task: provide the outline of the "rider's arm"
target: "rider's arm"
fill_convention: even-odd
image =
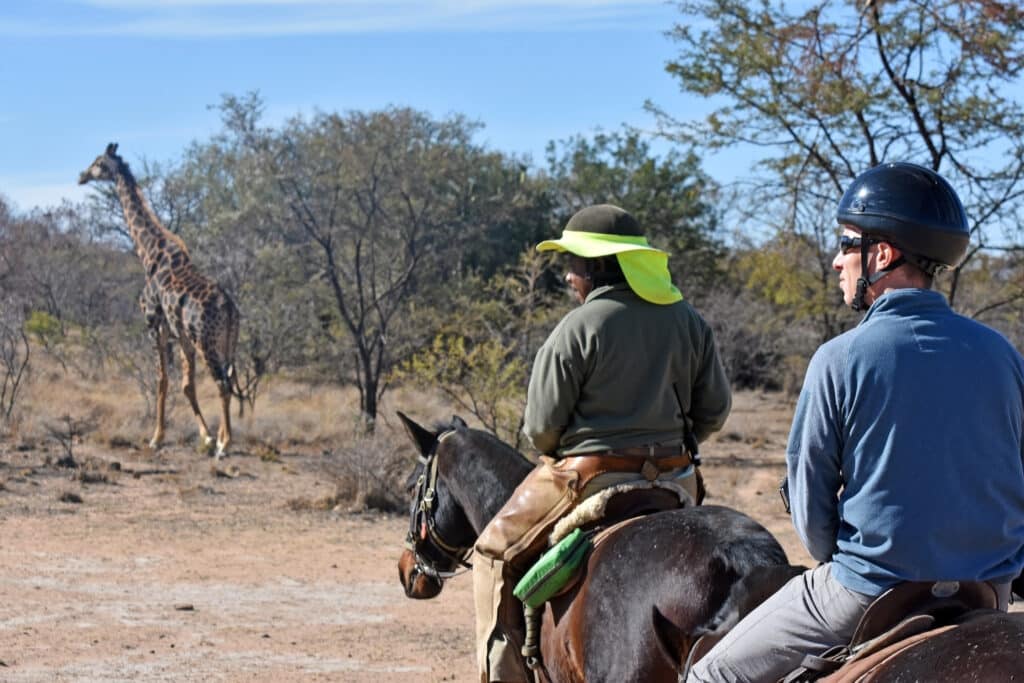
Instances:
[[[577,403],[583,377],[582,370],[583,362],[578,343],[563,321],[555,329],[539,350],[535,359],[528,388],[523,431],[538,452],[553,455],[557,450],[563,433],[568,425],[573,410]]]
[[[841,388],[836,380],[838,375],[831,360],[833,350],[823,346],[812,358],[796,409],[787,449],[787,472],[792,520],[797,534],[813,558],[822,562],[830,560],[836,547],[839,524],[838,495],[842,483],[841,465],[842,441]]]
[[[701,353],[696,367],[693,372],[694,384],[690,392],[691,403],[688,415],[692,423],[691,428],[698,442],[702,442],[711,434],[719,430],[724,424],[731,408],[731,394],[730,383],[720,360],[715,343],[712,329],[698,317],[702,324],[700,344]]]

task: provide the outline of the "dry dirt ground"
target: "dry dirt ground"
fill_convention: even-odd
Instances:
[[[60,444],[22,451],[0,440],[0,681],[343,681],[385,683],[391,681],[469,681],[473,680],[471,579],[467,574],[451,580],[438,598],[427,602],[406,600],[398,582],[396,565],[407,522],[403,515],[322,510],[295,503],[331,496],[334,487],[317,454],[284,453],[268,458],[240,452],[218,463],[178,445],[161,450],[101,447],[85,443],[73,448],[80,470],[59,467]],[[741,393],[726,427],[703,449],[710,503],[726,504],[748,512],[778,536],[794,562],[805,562],[775,491],[783,471],[783,454],[792,405],[777,396]],[[414,415],[426,423],[442,415]]]

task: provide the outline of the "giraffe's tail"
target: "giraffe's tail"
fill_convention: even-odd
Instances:
[[[237,398],[240,403],[244,403],[247,398],[239,380],[234,362],[229,362],[225,369],[225,378],[231,394]]]
[[[238,399],[241,411],[244,407],[247,397],[239,381],[237,369],[234,362],[236,356],[240,330],[240,324],[241,314],[234,300],[226,291],[222,290],[229,319],[228,328],[226,363],[223,369],[225,381],[231,393]]]

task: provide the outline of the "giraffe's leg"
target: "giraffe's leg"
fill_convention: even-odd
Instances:
[[[221,421],[218,432],[216,451],[216,458],[220,459],[226,452],[231,440],[230,407],[231,392],[230,385],[226,382],[218,382],[222,410],[221,413]]]
[[[183,392],[188,400],[196,419],[199,432],[199,448],[208,454],[211,452],[213,445],[207,425],[201,413],[196,396],[195,379],[195,350],[191,343],[182,336],[181,341],[181,350],[183,382],[182,386]]]
[[[219,324],[212,324],[207,327],[200,346],[201,355],[218,387],[221,403],[221,420],[218,431],[216,454],[218,459],[226,453],[232,438],[231,429],[230,404],[233,393],[234,374],[233,362],[239,331],[239,316],[237,308],[230,298],[220,292],[214,320]]]
[[[201,353],[204,362],[218,387],[221,404],[221,419],[218,431],[215,455],[219,459],[225,454],[231,441],[230,401],[232,396],[232,387],[229,367],[221,359],[221,354],[212,348],[208,348],[205,353]]]
[[[157,359],[156,425],[153,436],[148,445],[155,450],[161,446],[165,432],[165,410],[168,385],[168,377],[167,368],[169,361],[168,350],[169,328],[160,303],[159,296],[152,282],[147,282],[139,300],[140,307],[145,317],[149,336],[157,353]]]
[[[168,385],[168,375],[167,370],[168,360],[168,331],[166,325],[161,321],[155,328],[151,328],[151,335],[154,340],[158,358],[157,371],[158,369],[156,404],[156,424],[153,436],[149,445],[155,450],[161,446],[165,432],[165,410]]]

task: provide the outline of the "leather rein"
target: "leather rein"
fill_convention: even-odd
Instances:
[[[435,516],[438,469],[437,449],[442,440],[455,431],[451,430],[439,435],[431,451],[425,455],[418,456],[418,461],[423,464],[423,471],[416,482],[416,495],[410,516],[410,524],[404,546],[414,554],[415,564],[412,571],[413,578],[420,573],[441,582],[463,573],[472,567],[468,559],[472,552],[472,547],[460,547],[446,542],[438,531]],[[426,545],[449,561],[452,566],[459,565],[461,570],[439,570],[433,561],[426,557],[421,552]]]

